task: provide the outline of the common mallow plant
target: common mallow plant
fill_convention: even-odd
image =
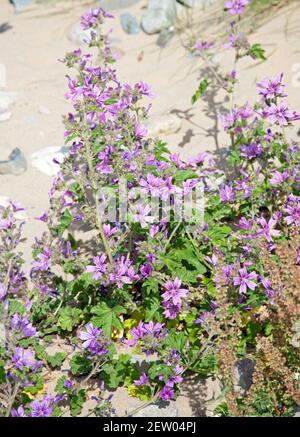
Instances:
[[[259,44],[250,45],[246,36],[239,33],[239,24],[249,1],[226,1],[224,8],[230,19],[229,39],[222,49],[235,51],[234,64],[231,72],[222,74],[211,62],[216,41],[193,42],[190,49],[207,63],[213,76],[202,79],[191,101],[197,103],[214,81],[230,98],[228,109],[220,118],[228,138],[226,162],[221,171],[207,153],[201,153],[184,162],[178,154],[170,153],[165,143],[149,137],[144,122],[150,112],[153,95],[149,86],[141,81],[131,85],[118,80],[108,36],[101,33],[102,22],[113,17],[99,8],[88,11],[82,18],[82,27],[91,31],[88,44],[96,55],[76,50],[67,54],[62,61],[71,69],[66,97],[72,103],[72,110],[64,118],[66,144],[70,149],[49,192],[50,207],[36,219],[46,223],[48,231],[35,239],[29,282],[22,270],[22,255],[18,252],[22,223],[15,219],[20,206],[12,204],[0,213],[0,293],[3,329],[0,368],[1,415],[24,416],[80,415],[85,402],[93,398],[96,407],[87,414],[114,416],[109,391],[125,385],[129,394],[146,401],[146,405],[159,399],[169,401],[176,398],[185,379],[192,371],[204,377],[215,375],[222,386],[224,395],[214,414],[221,415],[291,415],[299,400],[299,348],[298,339],[299,297],[298,293],[300,253],[299,147],[297,142],[288,140],[287,129],[299,120],[299,115],[288,105],[282,73],[273,78],[262,78],[257,84],[257,101],[238,105],[234,103],[234,92],[238,77],[237,67],[239,59],[247,55],[253,60],[266,58],[264,51]],[[254,368],[248,390],[237,390],[234,374],[241,358],[251,359]],[[47,393],[45,381],[52,377],[53,369],[61,369],[62,374],[56,383],[55,393]],[[47,345],[66,345],[71,350],[48,355]],[[145,363],[142,370],[136,361],[136,354],[143,355]],[[97,396],[91,389],[94,381],[100,382]]]

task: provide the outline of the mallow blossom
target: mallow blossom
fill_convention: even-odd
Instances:
[[[257,283],[253,281],[257,279],[257,275],[254,271],[249,273],[245,267],[239,269],[239,276],[233,278],[234,285],[238,285],[239,287],[239,292],[244,295],[247,291],[247,287],[251,290],[253,290],[257,287]]]
[[[93,261],[94,265],[88,265],[86,269],[86,271],[93,274],[93,279],[98,280],[100,280],[107,269],[107,265],[106,262],[107,258],[105,254],[100,255],[102,256],[95,256],[93,257]]]
[[[241,15],[244,11],[245,7],[248,5],[249,1],[250,0],[227,0],[225,4],[225,8],[230,14],[231,15]]]
[[[170,301],[175,305],[180,305],[182,302],[182,298],[186,297],[188,293],[188,290],[184,288],[181,288],[182,281],[177,277],[173,280],[175,281],[168,280],[164,285],[164,287],[166,291],[162,294],[163,300],[166,302]]]

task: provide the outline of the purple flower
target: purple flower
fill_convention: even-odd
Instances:
[[[289,177],[289,173],[288,170],[284,170],[282,173],[278,171],[276,171],[272,174],[272,178],[270,179],[270,183],[273,185],[280,185],[284,183]]]
[[[71,380],[65,380],[63,385],[65,385],[63,386],[67,389],[71,389],[73,386],[73,384]]]
[[[172,301],[166,301],[168,302],[163,302],[162,305],[165,309],[163,313],[167,319],[174,319],[176,318],[178,313],[181,309],[181,304],[179,304],[175,305]]]
[[[1,300],[6,296],[7,292],[7,287],[2,283],[0,283],[0,300]]]
[[[269,100],[274,99],[277,97],[285,97],[288,95],[284,93],[284,86],[282,83],[283,73],[277,76],[272,80],[268,78],[264,78],[260,83],[256,83],[259,91],[259,95],[261,95],[264,99]]]
[[[214,47],[215,43],[214,41],[198,41],[194,44],[193,48],[196,52],[197,51],[201,52],[206,51]]]
[[[167,401],[168,401],[174,398],[174,391],[171,387],[167,386],[165,386],[162,391],[161,391],[159,395],[162,400]]]
[[[51,417],[52,413],[53,413],[54,407],[56,400],[54,397],[50,396],[43,396],[45,397],[41,400],[35,400],[30,403],[31,412],[31,416],[34,417]]]
[[[110,238],[112,236],[117,232],[118,232],[118,228],[116,227],[111,228],[111,225],[109,224],[103,224],[103,231],[106,238]]]
[[[138,280],[139,276],[135,273],[134,267],[132,265],[132,261],[129,261],[131,260],[125,258],[125,256],[121,256],[121,258],[116,262],[115,267],[115,272],[110,274],[110,280],[112,283],[116,283],[119,288],[122,288],[124,284],[130,284],[134,281]]]
[[[148,224],[153,222],[154,221],[154,217],[152,217],[149,215],[151,212],[151,208],[149,205],[143,206],[142,204],[138,204],[137,206],[136,204],[136,211],[133,218],[134,220],[134,222],[140,223],[140,224],[142,228],[146,228],[148,225]]]
[[[235,285],[239,285],[239,290],[241,294],[245,294],[247,292],[247,288],[254,290],[257,286],[257,285],[253,280],[257,280],[257,273],[253,272],[248,273],[246,268],[242,268],[240,269],[239,270],[239,276],[233,278],[234,284]]]
[[[95,9],[91,9],[83,14],[81,18],[81,28],[85,30],[94,27],[98,22],[100,17],[101,18],[113,18],[113,15],[107,12],[106,12],[101,8],[93,8]]]
[[[85,326],[85,331],[80,331],[79,334],[79,338],[83,341],[84,341],[82,345],[83,348],[88,350],[91,354],[100,356],[104,355],[108,352],[107,347],[107,342],[101,343],[99,337],[103,335],[103,331],[99,328],[93,326],[91,322]]]
[[[136,91],[141,95],[151,97],[155,97],[155,94],[151,92],[149,85],[144,82],[141,81],[137,83],[134,86],[135,91]]]
[[[97,327],[95,327],[90,323],[86,325],[85,326],[85,331],[80,331],[79,333],[79,337],[83,342],[82,347],[85,349],[89,348],[93,343],[97,342],[99,337],[101,333],[101,329]]]
[[[225,8],[230,14],[231,15],[241,15],[249,2],[249,0],[227,0],[225,4]]]
[[[11,411],[11,416],[14,417],[28,417],[25,413],[25,411],[23,405],[20,405],[17,409],[13,408]]]
[[[97,280],[101,279],[104,273],[106,272],[107,268],[106,260],[107,258],[105,254],[100,255],[102,256],[94,256],[93,259],[94,265],[88,265],[86,269],[87,272],[93,273],[93,277],[96,281]]]
[[[174,387],[174,384],[180,384],[183,380],[182,376],[181,375],[183,371],[183,367],[177,364],[174,369],[174,375],[169,375],[167,384],[166,385],[171,388]]]
[[[260,281],[264,288],[265,288],[266,292],[266,296],[271,300],[272,300],[275,294],[275,292],[272,288],[270,280],[267,278],[260,277]]]
[[[130,333],[131,333],[132,338],[126,341],[126,344],[130,346],[137,347],[140,341],[143,347],[142,349],[147,355],[154,352],[159,344],[159,340],[165,336],[166,332],[164,329],[164,324],[160,323],[155,323],[151,321],[147,323],[140,321],[137,327],[133,328]]]
[[[273,103],[272,102],[270,106],[266,108],[265,109],[265,113],[269,120],[271,124],[273,124],[278,123],[280,127],[284,126],[287,126],[291,121],[295,121],[300,119],[300,118],[299,114],[294,111],[289,110],[287,100],[286,102],[285,100],[277,104]]]
[[[253,226],[254,222],[253,220],[249,220],[249,221],[244,217],[242,217],[239,221],[239,227],[244,230],[251,230]]]
[[[33,352],[29,349],[25,349],[21,347],[16,347],[14,354],[12,358],[12,361],[17,369],[21,370],[25,367],[31,367],[35,365],[35,360]]]
[[[21,331],[24,337],[34,337],[38,335],[37,331],[32,325],[27,318],[23,317],[23,318],[17,313],[16,312],[11,319],[11,326],[13,330],[17,331]]]
[[[164,324],[160,323],[156,323],[156,324],[152,321],[150,321],[150,322],[143,325],[142,330],[144,335],[152,335],[157,338],[160,334],[162,329],[164,326]]]
[[[151,263],[146,263],[142,265],[140,269],[141,275],[144,277],[146,277],[150,276],[153,270],[153,267]]]
[[[162,294],[164,301],[169,301],[171,300],[174,305],[180,305],[182,302],[181,298],[182,298],[186,297],[188,293],[188,289],[180,288],[182,283],[182,282],[177,276],[173,281],[169,280],[165,283],[164,287],[166,291]]]
[[[15,220],[13,216],[10,215],[6,218],[4,218],[0,216],[0,229],[4,230],[8,231],[6,230],[12,229],[13,225],[15,224]]]
[[[139,139],[139,140],[146,136],[147,136],[148,131],[146,127],[144,126],[139,126],[138,122],[136,121],[134,124],[134,133],[137,139]]]
[[[272,218],[267,222],[265,218],[263,217],[262,217],[257,220],[261,227],[257,230],[257,235],[264,235],[266,238],[268,242],[269,242],[273,241],[272,237],[277,237],[281,235],[279,230],[272,229],[274,228],[274,227],[277,223],[277,221]]]
[[[45,245],[43,251],[43,252],[38,254],[36,258],[37,260],[32,263],[33,269],[34,270],[46,271],[49,269],[52,253],[52,251],[48,248]]]
[[[48,218],[48,212],[46,211],[44,212],[39,216],[35,219],[43,222],[47,222]]]
[[[222,188],[219,189],[220,198],[222,202],[233,202],[235,198],[235,194],[231,185],[227,185]]]
[[[288,225],[295,224],[296,226],[300,226],[300,203],[299,198],[293,195],[290,195],[288,199],[288,203],[286,207],[284,209],[287,214],[288,214],[286,218],[285,216],[285,221]]]
[[[261,155],[262,153],[262,149],[260,144],[256,141],[250,144],[242,144],[240,148],[241,152],[241,156],[247,157],[248,159],[252,159],[257,157]]]
[[[146,373],[142,373],[142,374],[139,379],[134,381],[134,385],[137,386],[145,385],[149,383],[149,378]]]

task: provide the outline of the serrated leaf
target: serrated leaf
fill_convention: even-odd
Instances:
[[[91,362],[85,357],[84,357],[79,354],[75,354],[72,358],[70,362],[70,370],[73,375],[82,375],[90,373],[92,366]]]
[[[60,327],[64,330],[71,332],[74,328],[77,324],[78,325],[81,319],[82,312],[80,309],[76,308],[68,307],[64,307],[59,310],[58,325]]]
[[[114,328],[122,331],[123,326],[119,318],[120,314],[126,313],[126,309],[120,305],[109,304],[105,302],[102,302],[96,306],[92,309],[92,313],[95,314],[91,321],[95,326],[101,327],[106,335],[110,337]]]
[[[248,53],[250,56],[256,58],[254,59],[266,60],[265,51],[261,46],[262,45],[255,43],[257,44],[254,44],[249,48]]]

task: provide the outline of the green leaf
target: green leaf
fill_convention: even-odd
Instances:
[[[121,354],[118,358],[113,360],[108,364],[102,365],[102,370],[101,377],[108,387],[115,389],[121,384],[123,385],[126,381],[126,385],[131,384],[133,380],[138,378],[139,372],[135,370],[135,366],[130,362],[130,356],[127,354]]]
[[[54,356],[46,355],[46,359],[50,366],[54,368],[58,368],[61,367],[62,364],[66,357],[66,353],[64,352],[57,352],[53,355]]]
[[[170,250],[167,254],[162,256],[162,260],[165,264],[170,270],[174,276],[178,276],[183,282],[188,283],[192,283],[196,282],[199,275],[203,275],[207,270],[205,266],[200,262],[197,255],[194,250],[193,246],[186,242],[184,248],[175,248]]]
[[[200,97],[202,97],[205,92],[206,91],[209,84],[208,80],[207,79],[203,79],[200,83],[198,88],[195,93],[192,97],[191,102],[192,100],[192,104],[195,104]]]
[[[60,309],[59,313],[58,322],[58,326],[62,328],[62,330],[65,330],[71,332],[74,328],[77,324],[78,325],[81,320],[82,312],[80,309],[76,308],[69,307],[65,307]]]
[[[79,390],[79,391],[72,393],[72,396],[70,396],[70,406],[71,416],[77,416],[81,413],[83,405],[86,400],[86,394],[84,389]]]
[[[102,328],[104,332],[107,336],[111,336],[113,328],[120,330],[122,330],[123,326],[118,316],[123,313],[126,313],[126,309],[120,305],[115,305],[112,303],[109,304],[105,302],[102,302],[96,306],[92,309],[92,313],[96,315],[90,320],[93,324]]]
[[[158,282],[154,279],[150,277],[144,282],[142,286],[143,290],[145,289],[145,293],[148,295],[158,295],[159,293],[159,289]]]
[[[55,387],[55,391],[56,393],[61,395],[65,393],[66,389],[64,385],[64,384],[67,379],[66,375],[62,375],[58,380]]]
[[[161,319],[161,310],[160,312],[161,306],[161,300],[156,297],[152,297],[144,300],[146,309],[145,314],[145,322],[149,322],[149,321],[154,319],[160,321]]]
[[[255,59],[266,60],[265,51],[261,46],[260,44],[254,44],[249,48],[248,53],[251,57],[254,57]]]
[[[183,182],[189,179],[193,179],[198,178],[198,175],[195,173],[189,170],[178,170],[174,178],[174,182],[178,184],[179,183]]]
[[[70,362],[70,369],[72,374],[75,375],[82,375],[90,373],[92,369],[92,365],[90,361],[85,357],[84,357],[79,354],[75,354],[72,358]]]
[[[69,227],[72,222],[73,218],[72,215],[68,209],[66,209],[62,215],[60,220],[60,224],[57,230],[58,234],[61,235],[63,234],[65,230]]]

